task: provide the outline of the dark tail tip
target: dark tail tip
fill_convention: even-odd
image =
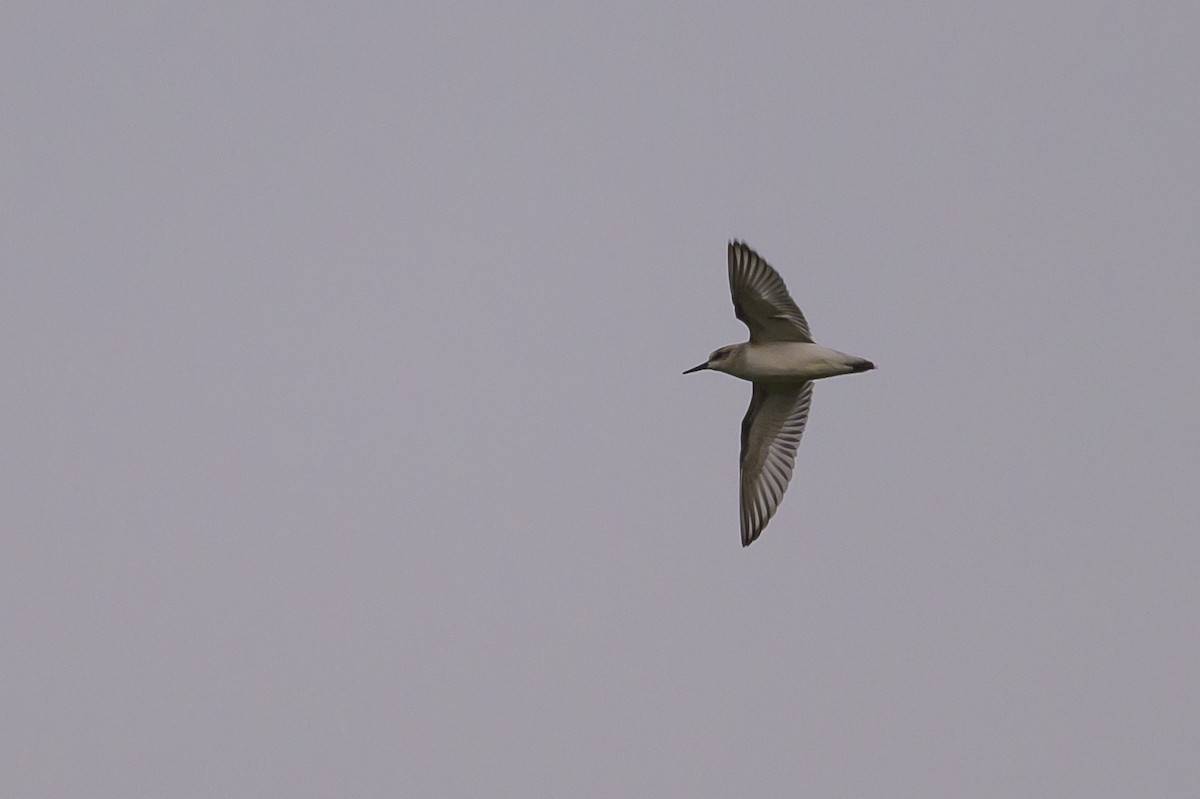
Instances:
[[[870,361],[863,359],[852,365],[852,373],[863,372],[875,369],[875,365]]]

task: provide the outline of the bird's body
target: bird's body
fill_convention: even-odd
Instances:
[[[754,383],[752,398],[742,424],[740,505],[742,542],[746,547],[756,539],[776,511],[792,475],[795,454],[808,417],[814,380],[873,369],[871,361],[814,344],[805,318],[788,293],[780,275],[745,244],[735,241],[729,243],[729,281],[736,314],[750,329],[750,341],[716,349],[705,363],[688,370],[684,374],[706,369],[723,372]]]
[[[748,342],[741,344],[731,345],[732,351],[728,357],[728,367],[722,364],[709,367],[748,381],[779,383],[808,381],[866,370],[864,366],[870,362],[813,343],[797,342]]]

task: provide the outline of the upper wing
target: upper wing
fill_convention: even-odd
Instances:
[[[775,341],[812,342],[808,324],[800,310],[790,296],[784,282],[773,268],[746,244],[732,240],[728,246],[728,263],[730,287],[736,316],[750,328],[750,342]]]
[[[792,476],[796,451],[806,424],[811,403],[813,384],[810,380],[801,384],[778,384],[754,383],[752,399],[742,424],[740,502],[742,545],[747,546],[756,539],[776,511]]]

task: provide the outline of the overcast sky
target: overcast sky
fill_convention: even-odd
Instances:
[[[1192,795],[1200,781],[1200,193],[1200,13],[1193,2],[1126,5],[1034,1],[1000,3],[148,4],[8,3],[0,19],[0,792],[15,797],[631,796],[1110,797]],[[737,450],[750,385],[717,373],[680,375],[718,346],[745,339],[728,297],[725,245],[744,238],[780,271],[821,343],[874,360],[877,371],[819,383],[790,491],[760,541],[743,551],[737,526]]]

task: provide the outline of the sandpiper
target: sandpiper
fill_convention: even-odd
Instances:
[[[742,545],[746,547],[756,540],[774,514],[792,476],[796,451],[810,411],[813,382],[818,379],[874,369],[871,361],[814,344],[807,322],[777,272],[748,245],[735,240],[728,244],[728,273],[735,314],[750,330],[749,342],[725,346],[713,351],[706,362],[685,371],[684,374],[707,369],[723,372],[753,383],[752,399],[742,423],[740,461],[740,510]]]

